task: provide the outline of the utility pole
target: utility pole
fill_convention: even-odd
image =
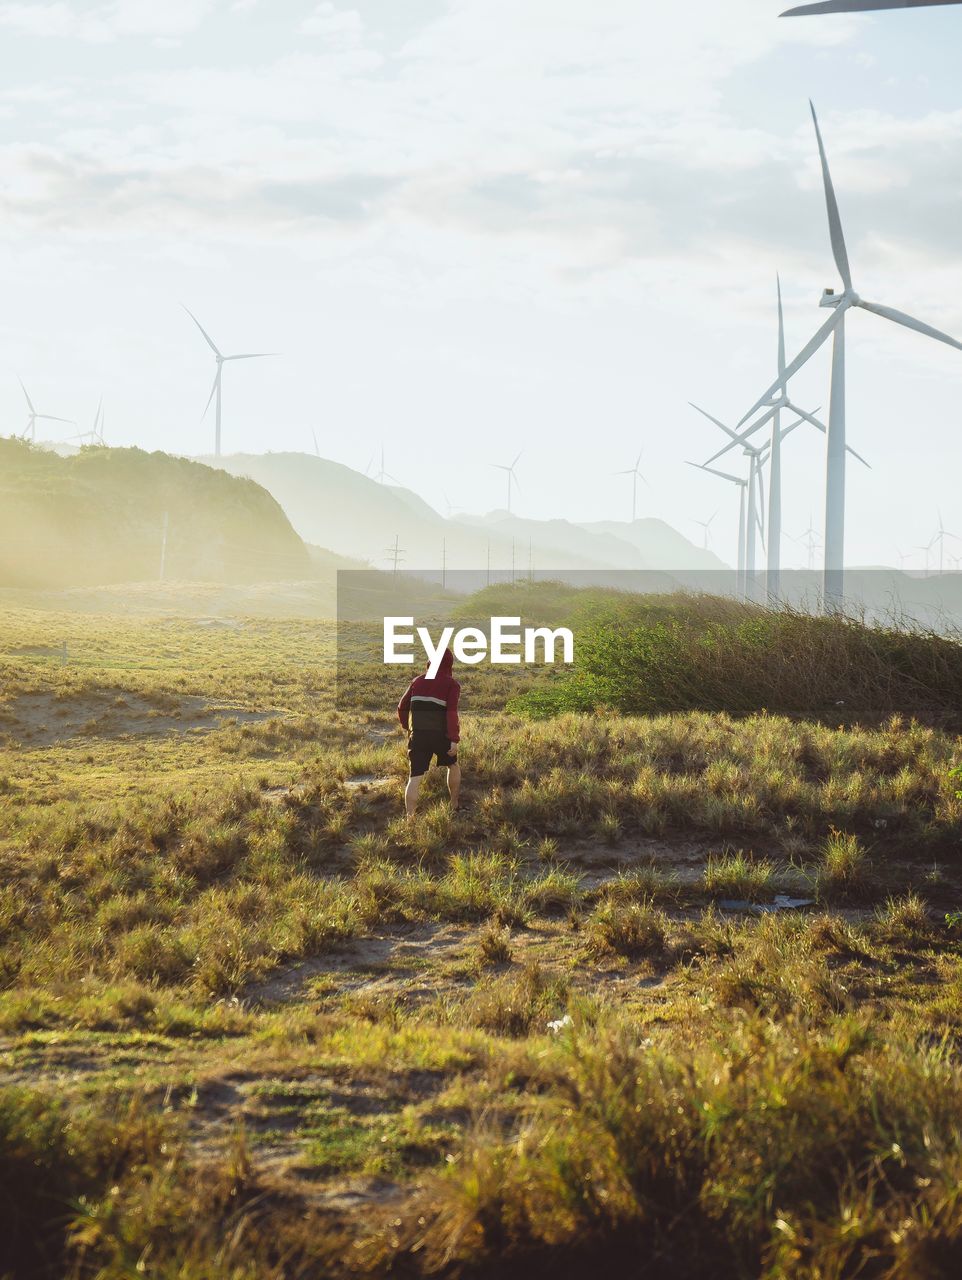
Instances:
[[[167,550],[169,519],[169,512],[165,511],[163,515],[161,542],[161,549],[159,575],[159,579],[162,583],[165,579]]]
[[[441,582],[442,591],[445,590],[446,584],[446,539],[442,539]]]
[[[386,549],[387,557],[392,560],[393,568],[393,576],[397,576],[399,564],[403,562],[405,551],[399,547],[399,535],[396,535],[393,546]]]
[[[512,537],[511,554],[511,581],[513,585],[515,581],[515,539]]]

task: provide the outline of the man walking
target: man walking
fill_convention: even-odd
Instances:
[[[408,752],[410,763],[410,777],[405,790],[405,807],[409,821],[415,816],[422,779],[435,757],[439,765],[447,768],[447,782],[452,810],[458,810],[461,778],[461,770],[458,762],[459,724],[458,707],[461,685],[452,677],[453,655],[448,648],[443,654],[436,677],[431,680],[425,673],[414,679],[398,704],[398,716],[402,727],[409,732]]]

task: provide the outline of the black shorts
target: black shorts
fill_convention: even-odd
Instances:
[[[426,773],[435,756],[439,765],[449,767],[457,763],[457,757],[450,754],[452,744],[444,735],[432,733],[413,733],[409,736],[408,751],[410,763],[410,775],[414,777],[421,776]]]

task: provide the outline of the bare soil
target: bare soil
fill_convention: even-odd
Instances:
[[[0,739],[26,747],[44,747],[80,738],[109,739],[211,731],[232,720],[243,723],[262,721],[277,715],[277,711],[253,711],[228,705],[217,705],[197,697],[182,697],[171,707],[168,700],[160,707],[141,694],[119,689],[87,691],[81,694],[64,696],[45,690],[19,694],[0,707]]]

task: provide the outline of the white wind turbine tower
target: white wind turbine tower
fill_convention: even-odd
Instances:
[[[639,477],[647,486],[648,482],[640,470],[640,463],[643,451],[640,451],[633,467],[613,474],[617,476],[632,476],[633,481],[632,488],[632,524],[636,519],[637,493],[637,484]]]
[[[512,484],[518,485],[517,478],[515,474],[515,470],[518,462],[523,453],[523,449],[517,455],[511,465],[497,464],[491,464],[492,466],[505,472],[507,477],[507,511],[510,516],[512,512],[511,502],[512,498]]]
[[[185,305],[184,309],[194,322],[213,353],[216,361],[216,370],[210,394],[204,412],[205,417],[212,400],[216,399],[215,414],[215,457],[219,458],[221,454],[222,386],[223,365],[229,361],[264,358],[275,353],[247,353],[228,355],[223,355],[207,332],[193,313]]]
[[[820,158],[833,256],[843,283],[841,295],[833,289],[825,289],[820,303],[834,312],[740,422],[740,427],[769,403],[784,382],[795,375],[833,334],[834,339],[827,449],[823,595],[825,609],[831,611],[842,607],[844,596],[844,552],[846,452],[845,357],[845,316],[850,309],[860,307],[893,322],[961,350],[962,344],[940,331],[900,311],[862,299],[854,289],[837,200],[814,105],[810,104]]]
[[[26,400],[28,408],[28,419],[27,424],[20,438],[24,440],[29,438],[32,442],[36,440],[36,424],[38,420],[59,422],[76,425],[75,421],[61,418],[56,416],[38,413],[21,379],[18,379]]]
[[[737,559],[736,594],[743,599],[745,595],[746,577],[745,573],[746,561],[747,529],[747,493],[750,482],[744,478],[736,476],[709,466],[689,462],[688,465],[721,478],[737,486],[740,492]]]

